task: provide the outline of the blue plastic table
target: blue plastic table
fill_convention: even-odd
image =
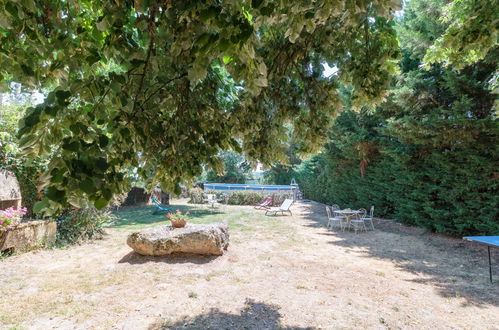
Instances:
[[[473,236],[471,237],[463,237],[463,239],[476,242],[480,244],[486,245],[488,250],[489,270],[489,275],[490,281],[492,284],[492,269],[491,262],[490,247],[494,247],[499,248],[499,236]]]

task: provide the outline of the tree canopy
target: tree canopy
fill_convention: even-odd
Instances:
[[[499,6],[499,0],[485,0],[481,1],[471,0],[454,0],[446,5],[443,12],[440,20],[447,26],[443,34],[436,38],[433,44],[425,58],[425,62],[432,63],[442,62],[445,64],[459,69],[483,59],[492,52],[497,52],[498,44],[498,18],[497,9]]]
[[[219,173],[224,164],[218,156],[222,150],[244,151],[246,159],[267,164],[285,157],[288,135],[298,142],[296,153],[316,152],[327,135],[333,119],[340,109],[339,86],[350,86],[352,106],[356,108],[385,100],[389,83],[398,69],[399,47],[393,20],[394,11],[400,9],[399,0],[312,0],[298,1],[244,0],[117,0],[113,1],[29,0],[0,0],[0,91],[7,90],[10,82],[15,81],[30,89],[42,90],[46,95],[44,103],[29,109],[20,123],[19,136],[23,153],[31,157],[47,157],[49,162],[41,183],[48,197],[36,208],[55,207],[68,204],[79,205],[81,198],[89,199],[99,208],[105,206],[113,194],[127,187],[129,168],[138,168],[141,176],[151,184],[161,183],[165,189],[176,190],[181,182],[200,175],[205,164]],[[481,25],[485,21],[490,29],[496,24],[488,5],[477,8],[474,1],[455,0],[456,6],[450,7],[448,17],[460,19],[457,26],[450,25],[449,30],[463,26],[470,31],[480,27],[472,40],[448,30],[434,49],[457,49],[458,56],[447,51],[432,55],[429,60],[445,60],[451,53],[453,62],[461,55],[471,62],[482,57],[492,49],[497,35],[493,32],[480,39],[486,32]],[[334,75],[324,76],[324,63],[338,71]],[[476,12],[479,18],[465,21],[466,13]],[[457,3],[468,3],[462,11]],[[465,49],[455,48],[463,40]],[[470,54],[474,47],[479,53]]]
[[[104,207],[114,192],[122,190],[127,180],[124,168],[138,167],[142,176],[161,183],[168,189],[176,189],[181,181],[201,174],[203,163],[219,171],[223,163],[217,156],[220,150],[244,150],[247,158],[268,163],[282,156],[286,122],[292,122],[303,152],[314,151],[325,136],[333,114],[338,110],[336,90],[339,82],[353,86],[356,104],[383,100],[398,54],[398,45],[391,20],[392,11],[400,6],[397,1],[276,1],[260,0],[190,1],[90,1],[25,0],[21,1],[0,1],[0,82],[5,90],[9,81],[16,81],[29,88],[48,91],[44,103],[29,109],[20,124],[21,145],[26,155],[47,155],[50,160],[43,182],[48,198],[38,208],[69,203],[76,204],[82,196],[94,201],[96,207]],[[338,69],[338,74],[328,78],[323,75],[324,63]]]
[[[212,183],[231,183],[242,184],[246,183],[247,179],[251,178],[251,167],[249,163],[239,154],[235,152],[231,151],[223,151],[220,155],[224,165],[224,171],[221,173],[216,173],[212,170],[208,170],[205,177],[206,181]]]

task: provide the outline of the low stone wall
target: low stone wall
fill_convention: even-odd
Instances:
[[[13,252],[20,252],[30,250],[45,245],[54,243],[56,238],[57,224],[52,221],[37,220],[26,222],[20,224],[13,229],[4,232],[0,232],[0,251],[9,250]]]

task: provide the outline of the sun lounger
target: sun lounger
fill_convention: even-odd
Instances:
[[[153,195],[151,198],[151,199],[154,204],[158,208],[153,211],[153,214],[155,214],[159,212],[169,212],[173,209],[162,205]]]
[[[280,212],[283,216],[284,214],[284,212],[289,212],[290,215],[292,215],[292,212],[290,211],[290,207],[294,201],[291,199],[285,199],[281,206],[279,207],[272,207],[266,210],[266,215],[272,215],[270,214],[276,215]]]
[[[256,205],[255,206],[254,208],[258,210],[265,210],[269,208],[269,206],[272,202],[272,198],[271,197],[267,197],[260,203]]]

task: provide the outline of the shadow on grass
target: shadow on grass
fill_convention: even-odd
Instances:
[[[159,213],[156,206],[146,205],[148,206],[128,207],[123,208],[113,213],[118,219],[108,227],[111,228],[144,227],[148,225],[157,224],[164,222],[166,224],[169,220],[165,217],[168,213],[163,211]],[[215,209],[204,208],[201,206],[179,205],[171,205],[172,212],[179,210],[183,213],[188,212],[190,213],[189,218],[193,220],[193,222],[202,222],[203,218],[223,213]]]
[[[206,256],[194,254],[189,254],[183,253],[173,254],[169,256],[144,256],[134,252],[130,252],[121,258],[118,263],[127,263],[133,265],[138,264],[142,264],[152,262],[156,263],[179,264],[184,264],[188,263],[195,264],[204,264],[208,263],[217,258],[222,256]]]
[[[440,295],[447,298],[465,298],[465,305],[474,305],[491,304],[499,307],[499,279],[497,275],[493,284],[488,283],[488,264],[486,248],[457,238],[426,232],[420,228],[407,226],[389,220],[379,219],[374,222],[375,230],[357,234],[347,231],[332,230],[320,233],[335,238],[329,243],[346,248],[360,248],[367,252],[367,256],[391,261],[400,269],[411,273],[416,276],[409,281],[431,285],[436,288]],[[327,219],[324,205],[319,203],[313,204],[302,204],[302,216],[310,222],[306,226],[315,227],[326,227]],[[493,272],[499,275],[499,250],[496,249],[492,255]]]
[[[239,314],[231,314],[223,312],[217,309],[212,309],[208,312],[191,318],[186,318],[174,323],[170,323],[164,320],[152,324],[148,329],[153,330],[164,330],[169,329],[173,330],[180,329],[189,329],[193,330],[198,329],[271,329],[296,330],[311,330],[314,328],[286,327],[281,324],[281,315],[278,310],[278,306],[257,302],[247,299],[244,307]]]

